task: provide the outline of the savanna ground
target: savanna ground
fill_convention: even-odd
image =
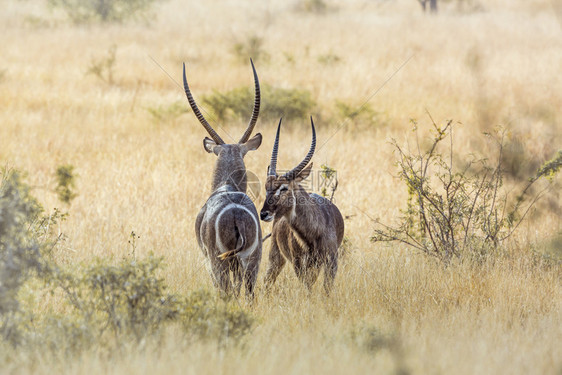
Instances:
[[[365,373],[472,374],[476,373],[559,374],[562,369],[561,199],[557,183],[533,209],[515,234],[485,261],[458,261],[448,266],[400,244],[371,243],[375,217],[386,223],[397,222],[409,192],[396,177],[396,156],[389,141],[394,138],[400,145],[416,144],[411,119],[416,119],[423,140],[431,128],[430,115],[438,124],[454,119],[455,157],[461,160],[471,154],[494,158],[498,150],[482,133],[506,128],[506,190],[517,191],[542,163],[554,155],[562,141],[562,5],[554,1],[493,1],[459,8],[455,2],[442,3],[438,16],[424,15],[415,0],[327,2],[326,10],[307,9],[298,1],[168,1],[155,5],[150,21],[74,25],[57,9],[49,9],[42,1],[3,1],[1,14],[0,163],[27,173],[27,181],[47,212],[57,206],[70,214],[58,229],[66,235],[51,254],[60,265],[87,264],[97,258],[145,257],[151,253],[165,258],[164,280],[172,292],[180,293],[213,288],[193,232],[195,216],[208,196],[215,157],[201,147],[205,131],[189,110],[181,86],[181,64],[186,61],[188,79],[195,98],[253,84],[248,58],[253,56],[262,85],[308,90],[317,104],[310,110],[317,126],[318,146],[313,162],[337,168],[339,185],[334,199],[346,218],[347,247],[332,295],[325,298],[318,283],[310,296],[287,266],[269,296],[261,288],[270,243],[265,244],[256,301],[251,307],[242,298],[239,305],[257,319],[255,325],[240,343],[223,346],[210,341],[184,341],[171,329],[157,340],[120,342],[118,351],[89,350],[75,357],[19,347],[0,356],[0,373],[217,373],[320,374]],[[289,119],[282,133],[278,168],[292,168],[305,154],[311,140],[308,119]],[[261,118],[255,130],[265,135],[261,148],[245,157],[247,168],[264,178],[277,121]],[[63,206],[53,192],[55,168],[68,164],[75,166],[77,198]],[[208,106],[209,119],[224,139],[239,139],[251,110],[248,102],[248,117],[215,122]],[[90,66],[109,55],[115,49],[112,77],[87,73]],[[359,109],[366,102],[370,109],[349,120],[340,103]],[[54,309],[48,300],[33,302],[39,314]],[[129,242],[133,230],[138,235],[133,246]],[[261,208],[264,188],[255,205]],[[264,233],[269,233],[271,224],[262,224]]]

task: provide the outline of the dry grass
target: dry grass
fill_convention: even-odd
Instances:
[[[461,264],[447,269],[407,249],[370,244],[372,223],[366,214],[393,222],[405,202],[406,192],[392,176],[395,171],[389,138],[412,141],[409,118],[427,122],[426,108],[439,123],[450,117],[463,123],[456,131],[459,155],[490,152],[480,133],[501,126],[508,128],[509,139],[522,142],[526,160],[545,161],[561,143],[562,61],[561,17],[554,2],[490,1],[481,12],[461,13],[446,5],[438,17],[424,17],[415,1],[376,2],[360,0],[333,4],[325,15],[297,12],[294,2],[165,2],[156,9],[157,19],[150,24],[73,26],[34,2],[6,1],[0,16],[3,33],[0,90],[0,162],[27,172],[36,194],[48,208],[59,205],[48,188],[54,187],[54,171],[60,164],[73,164],[78,174],[78,196],[69,208],[70,218],[61,228],[68,237],[55,256],[62,263],[88,262],[94,257],[121,257],[131,252],[127,242],[131,230],[140,235],[136,255],[162,254],[168,263],[166,279],[172,290],[183,292],[211,285],[193,234],[194,218],[209,193],[213,157],[204,152],[201,141],[206,134],[190,112],[167,123],[154,123],[146,109],[185,100],[181,89],[152,60],[180,82],[182,61],[187,61],[188,75],[196,99],[207,93],[251,84],[251,70],[233,54],[233,45],[255,35],[261,37],[270,60],[256,62],[261,81],[275,86],[308,88],[317,100],[319,147],[314,159],[317,166],[325,163],[337,169],[340,182],[336,200],[344,215],[355,215],[345,223],[351,249],[340,270],[334,295],[327,299],[317,292],[308,297],[287,266],[270,296],[260,295],[252,310],[260,323],[242,346],[222,349],[203,343],[188,345],[175,339],[173,331],[164,345],[148,343],[143,349],[126,345],[121,353],[90,353],[72,364],[45,356],[30,364],[25,352],[1,365],[0,373],[324,373],[472,373],[555,374],[562,370],[562,282],[560,265],[547,265],[538,255],[561,229],[559,192],[552,192],[546,209],[536,212],[509,245],[505,253],[482,265]],[[293,122],[283,131],[279,168],[293,167],[309,147],[309,124]],[[384,121],[367,129],[350,123],[337,130],[335,99],[359,105],[368,100]],[[276,124],[260,122],[257,129],[265,135],[263,147],[246,157],[247,168],[264,176]],[[118,46],[113,86],[85,74],[92,60],[105,56],[112,45]],[[237,138],[245,125],[237,121],[220,125],[219,133]],[[372,98],[372,94],[409,58],[413,58]],[[330,65],[318,61],[329,53],[341,59]]]

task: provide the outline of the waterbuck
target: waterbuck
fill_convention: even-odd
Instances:
[[[265,286],[270,289],[288,259],[292,263],[297,276],[310,290],[317,278],[322,266],[325,272],[324,286],[326,293],[330,292],[336,275],[338,263],[338,249],[342,242],[344,231],[344,223],[342,215],[336,206],[329,200],[316,194],[308,194],[299,183],[308,177],[312,168],[312,163],[308,164],[314,153],[316,142],[316,134],[314,124],[311,117],[312,135],[312,141],[310,149],[303,161],[290,171],[280,176],[276,172],[277,159],[281,121],[279,122],[266,182],[266,198],[260,214],[262,220],[267,221],[273,220],[271,251],[269,257],[269,264],[265,278]]]
[[[247,152],[258,149],[262,141],[262,137],[259,133],[250,139],[251,134],[257,121],[260,107],[260,89],[258,77],[254,65],[251,61],[255,85],[255,95],[253,112],[247,128],[237,144],[226,144],[203,117],[192,96],[186,78],[184,63],[183,68],[183,80],[185,92],[192,110],[211,138],[204,137],[203,144],[205,150],[218,156],[213,174],[212,193],[200,211],[196,219],[195,228],[198,243],[208,261],[209,269],[214,285],[227,295],[239,294],[243,279],[247,297],[253,297],[255,283],[262,252],[262,235],[257,211],[251,199],[246,195],[247,183],[246,169],[243,159]],[[231,271],[234,286],[231,281]]]

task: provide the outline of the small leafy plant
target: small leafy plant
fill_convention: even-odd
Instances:
[[[151,7],[157,0],[48,0],[51,6],[63,9],[67,15],[73,22],[78,24],[95,21],[104,23],[109,22],[120,23],[128,19],[137,18],[146,18]]]
[[[321,195],[327,199],[329,194],[330,197],[330,201],[333,201],[333,198],[338,186],[337,171],[334,169],[326,165],[321,165],[320,178],[321,176],[321,182],[320,186],[321,190]],[[327,191],[330,190],[330,192]]]
[[[354,124],[360,124],[371,125],[376,123],[379,114],[373,109],[369,103],[365,103],[360,105],[355,105],[347,103],[342,101],[336,100],[335,105],[338,115],[341,119],[341,121],[350,121]]]
[[[255,35],[253,35],[243,42],[236,43],[233,47],[233,52],[236,57],[239,61],[243,63],[247,63],[249,58],[252,58],[254,62],[261,61],[269,61],[270,57],[269,53],[264,49],[263,44],[263,39]]]
[[[155,122],[160,123],[167,124],[172,122],[180,116],[188,111],[187,107],[183,101],[176,101],[168,105],[163,105],[156,107],[149,107],[146,109],[152,117]]]
[[[394,363],[395,369],[394,374],[406,375],[410,374],[410,372],[405,361],[404,355],[403,344],[398,336],[391,334],[385,333],[373,326],[364,324],[364,325],[353,329],[349,334],[349,339],[350,343],[365,352],[372,355],[386,350],[390,355]]]
[[[301,0],[297,5],[297,10],[299,10],[305,12],[317,14],[322,14],[326,12],[329,8],[325,0]]]
[[[87,70],[87,74],[91,74],[95,76],[102,81],[110,85],[114,84],[114,69],[116,61],[116,56],[117,46],[113,44],[108,50],[106,56],[101,58],[91,60],[90,65]]]
[[[342,60],[341,59],[338,55],[331,52],[326,54],[320,55],[317,59],[318,62],[324,65],[334,65],[340,62]]]
[[[57,185],[55,189],[56,192],[60,201],[69,204],[77,195],[75,190],[76,186],[76,175],[74,171],[74,166],[70,165],[62,165],[57,168],[56,173]]]

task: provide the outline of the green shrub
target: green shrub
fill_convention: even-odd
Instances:
[[[364,103],[360,105],[355,105],[346,103],[342,101],[336,100],[335,105],[336,109],[341,122],[350,121],[355,125],[372,125],[380,122],[379,118],[379,114],[373,109],[369,103]]]
[[[319,183],[320,192],[323,197],[327,198],[329,197],[330,201],[333,201],[333,198],[338,186],[337,171],[329,166],[323,164],[321,166],[320,177],[321,179]]]
[[[262,93],[262,106],[260,110],[260,118],[269,121],[277,120],[281,117],[287,120],[296,119],[304,119],[308,117],[316,105],[309,91],[302,89],[290,89],[276,88],[269,85],[264,85],[261,87]],[[232,117],[246,119],[250,117],[254,101],[254,95],[253,88],[243,87],[234,89],[225,93],[221,93],[216,91],[213,94],[203,97],[203,102],[206,106],[210,107],[217,118],[222,121]]]
[[[102,81],[111,85],[114,83],[114,68],[116,60],[116,53],[117,47],[114,45],[108,49],[107,55],[108,56],[96,59],[92,59],[88,68],[86,74],[91,74],[95,76]]]
[[[337,55],[331,52],[326,54],[318,56],[317,60],[320,64],[327,65],[334,65],[340,62],[341,58]]]
[[[43,215],[43,208],[31,194],[29,186],[24,182],[19,172],[6,169],[2,172],[0,186],[0,341],[4,340],[14,345],[22,343],[24,333],[27,329],[25,325],[19,323],[30,321],[22,318],[30,315],[21,312],[19,297],[20,290],[29,279],[36,275],[44,276],[48,272],[49,266],[44,256],[57,242],[49,237],[50,227],[64,217],[57,209],[52,215]]]
[[[99,260],[80,274],[58,274],[56,278],[67,293],[68,300],[82,318],[90,319],[90,324],[100,336],[107,327],[115,335],[131,335],[138,340],[155,332],[167,321],[176,319],[180,313],[180,302],[179,297],[165,292],[166,287],[162,278],[157,277],[156,272],[159,268],[161,263],[161,258],[150,257],[143,261],[125,260],[115,266]]]
[[[403,344],[399,337],[393,334],[384,333],[372,325],[363,325],[353,329],[349,334],[349,340],[352,345],[370,355],[375,355],[382,351],[387,351],[390,355],[395,367],[393,373],[399,375],[406,375],[410,373],[406,363],[403,347]]]
[[[297,4],[296,9],[302,11],[311,13],[320,14],[325,13],[328,9],[328,5],[327,5],[325,0],[300,0]]]
[[[52,264],[50,271],[41,277],[41,282],[30,283],[27,293],[32,295],[49,293],[57,296],[57,312],[53,312],[52,308],[38,315],[33,313],[33,302],[22,303],[21,307],[8,317],[0,317],[6,328],[0,340],[15,346],[24,346],[30,349],[47,348],[54,354],[74,355],[91,348],[104,348],[110,350],[132,340],[139,343],[146,339],[161,337],[169,326],[180,327],[179,333],[187,340],[212,340],[223,346],[231,343],[236,344],[250,331],[254,324],[254,319],[234,303],[223,300],[207,291],[197,291],[185,296],[168,292],[163,278],[159,275],[162,270],[162,259],[151,256],[143,260],[123,260],[115,264],[106,260],[95,260],[92,266],[64,270]]]
[[[155,122],[168,124],[175,120],[184,113],[188,112],[188,108],[185,104],[185,101],[176,101],[168,105],[164,105],[156,107],[149,107],[146,109],[152,117]]]
[[[263,45],[263,39],[255,35],[250,37],[245,41],[236,43],[233,47],[233,52],[239,61],[243,63],[247,63],[250,58],[255,62],[262,61],[269,62],[270,55],[264,50]]]
[[[158,0],[48,0],[51,6],[63,9],[71,20],[76,23],[81,23],[93,21],[110,22],[122,22],[128,19],[137,18],[146,18],[151,6]]]
[[[212,340],[216,340],[219,344],[224,345],[231,342],[236,343],[243,337],[250,332],[254,325],[255,319],[249,314],[238,307],[238,305],[223,300],[207,291],[195,291],[186,300],[182,314],[182,324],[186,332],[201,339]]]
[[[23,182],[19,173],[5,170],[2,175],[0,190],[0,316],[14,312],[18,309],[17,293],[24,282],[34,273],[42,269],[43,265],[41,259],[41,243],[37,237],[36,224],[43,210],[35,198],[31,196],[29,187]],[[7,328],[2,326],[2,330]]]
[[[55,189],[56,192],[60,201],[69,204],[77,195],[74,190],[76,186],[75,185],[76,176],[74,172],[74,166],[70,165],[62,165],[57,168],[56,173],[57,185]]]
[[[562,231],[560,231],[545,243],[542,244],[545,248],[543,252],[541,253],[541,257],[551,264],[562,265]]]
[[[534,183],[543,177],[556,175],[562,164],[562,152],[541,168],[517,197],[515,205],[510,205],[507,194],[502,191],[503,179],[502,158],[503,140],[496,140],[499,147],[499,156],[492,167],[486,158],[464,157],[467,162],[459,168],[453,165],[454,144],[453,146],[450,120],[442,129],[434,123],[435,136],[428,150],[423,152],[418,144],[417,151],[404,150],[393,140],[393,144],[398,154],[399,179],[404,182],[409,193],[406,209],[402,211],[402,215],[399,226],[389,226],[378,222],[380,229],[376,229],[371,241],[398,241],[437,258],[447,264],[454,258],[470,257],[478,259],[491,253],[502,242],[511,236],[531,208],[544,191],[534,194],[529,202],[525,203]],[[448,137],[452,138],[446,156],[438,150],[441,142]]]
[[[93,337],[96,345],[104,345],[108,337],[119,341],[132,339],[138,341],[160,333],[170,324],[180,324],[186,337],[216,341],[221,344],[236,342],[251,330],[254,320],[246,312],[229,302],[223,301],[204,291],[194,292],[186,297],[168,292],[163,278],[159,276],[162,268],[162,258],[150,256],[141,261],[125,259],[115,265],[107,261],[96,260],[95,264],[82,271],[65,272],[58,270],[52,276],[49,284],[60,287],[64,292],[70,313],[74,318],[74,322],[82,322],[80,326],[89,328],[79,335],[88,338]]]
[[[208,292],[194,292],[186,296],[167,292],[167,286],[161,275],[163,259],[152,256],[142,260],[128,258],[115,263],[110,260],[94,260],[85,265],[62,267],[54,262],[49,253],[60,237],[51,238],[49,228],[65,216],[56,210],[53,215],[43,216],[43,210],[17,172],[4,171],[0,188],[0,348],[25,348],[30,353],[52,354],[56,357],[74,355],[91,348],[101,348],[112,350],[131,340],[138,343],[146,339],[161,335],[168,326],[181,327],[184,339],[213,340],[220,345],[236,343],[251,330],[255,321],[250,315],[232,302],[224,301]],[[134,241],[140,238],[132,231],[131,238],[134,256]],[[40,311],[36,304],[40,298]]]

